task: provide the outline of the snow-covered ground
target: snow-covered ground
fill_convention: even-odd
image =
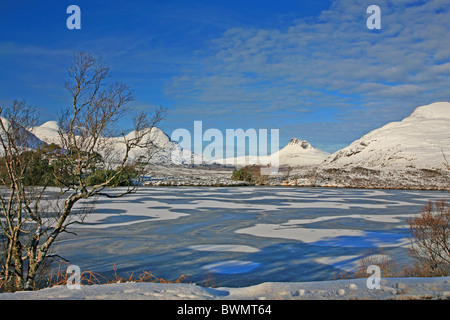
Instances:
[[[82,286],[78,289],[59,286],[32,292],[0,293],[0,300],[49,299],[123,300],[212,300],[324,300],[335,299],[339,300],[352,299],[376,300],[401,299],[450,299],[450,277],[441,277],[439,278],[391,278],[381,279],[379,286],[375,287],[376,283],[374,279],[354,279],[312,282],[288,282],[284,283],[270,282],[247,287],[235,288],[208,288],[190,284],[131,283],[118,283],[103,285]]]
[[[418,169],[410,168],[406,169],[380,168],[376,169],[360,167],[338,168],[308,168],[294,168],[287,177],[273,178],[274,184],[289,186],[302,186],[352,188],[385,189],[433,190],[450,190],[450,170],[430,169]]]

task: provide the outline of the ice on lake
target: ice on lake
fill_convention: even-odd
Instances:
[[[57,243],[56,251],[84,270],[106,273],[111,272],[114,263],[122,275],[150,271],[158,277],[172,280],[185,273],[193,283],[199,283],[209,274],[213,273],[218,285],[235,286],[249,285],[272,281],[291,281],[331,280],[339,272],[345,271],[372,248],[384,248],[385,253],[404,261],[409,259],[407,254],[409,243],[406,219],[418,213],[428,200],[449,198],[448,192],[351,189],[270,187],[236,187],[224,188],[202,187],[148,187],[139,189],[137,193],[120,198],[98,198],[95,208],[82,225],[74,224],[72,229],[77,235],[64,235]]]

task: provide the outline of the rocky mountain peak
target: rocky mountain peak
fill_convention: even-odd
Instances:
[[[291,146],[295,146],[299,145],[299,146],[304,149],[308,149],[312,147],[311,146],[306,140],[302,140],[297,138],[291,138],[290,142],[287,144]]]

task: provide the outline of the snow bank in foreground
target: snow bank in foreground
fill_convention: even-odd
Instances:
[[[199,300],[275,300],[279,299],[288,300],[298,299],[303,300],[362,299],[378,300],[395,299],[450,299],[450,277],[442,277],[438,278],[383,278],[379,289],[369,289],[367,285],[367,279],[356,279],[314,282],[270,282],[248,287],[238,288],[206,288],[191,284],[127,283],[121,283],[102,285],[83,286],[79,289],[69,289],[65,286],[59,286],[34,292],[0,293],[0,300],[39,299],[81,299],[96,300],[100,299],[119,300]]]

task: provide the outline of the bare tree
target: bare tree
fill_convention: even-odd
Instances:
[[[421,276],[445,276],[450,275],[450,206],[445,199],[440,201],[430,202],[422,209],[420,216],[415,217],[407,220],[410,230],[411,245],[410,250],[411,254],[417,259],[417,263],[415,267],[415,273]]]
[[[23,156],[29,147],[33,147],[32,135],[24,128],[27,126],[32,126],[36,123],[37,119],[34,115],[34,110],[30,107],[26,105],[24,101],[14,101],[10,108],[0,107],[0,125],[1,161],[2,167],[0,179],[3,187],[1,190],[0,200],[2,217],[1,221],[2,237],[4,239],[3,276],[5,283],[15,282],[17,288],[22,288],[24,284],[22,276],[24,260],[22,256],[23,246],[22,242],[23,234],[29,234],[30,232],[27,223],[37,220],[34,209],[39,205],[40,195],[33,194],[25,185],[25,176],[29,167],[29,159]]]
[[[108,84],[109,69],[101,60],[88,53],[80,52],[73,55],[73,63],[68,70],[70,80],[64,84],[72,99],[71,106],[63,111],[59,118],[59,145],[57,152],[46,158],[52,165],[53,181],[60,185],[59,198],[48,197],[48,185],[30,187],[27,183],[27,178],[30,174],[30,160],[29,151],[40,142],[26,129],[35,127],[37,120],[34,110],[23,102],[14,102],[10,108],[0,108],[0,137],[2,162],[1,179],[2,187],[0,196],[1,208],[1,227],[4,246],[2,264],[3,282],[12,290],[34,289],[36,277],[45,260],[51,256],[49,251],[58,236],[74,223],[82,223],[86,214],[90,211],[89,200],[102,196],[116,197],[135,192],[151,158],[158,151],[153,139],[154,128],[162,120],[165,110],[161,107],[156,109],[153,114],[142,113],[134,117],[134,130],[132,134],[125,135],[122,131],[119,138],[112,139],[111,134],[118,120],[128,112],[127,104],[134,99],[132,92],[125,84],[119,83]],[[108,187],[126,172],[130,172],[131,167],[133,182],[119,194],[108,193]],[[97,170],[105,172],[93,186],[88,183],[87,177]],[[81,208],[81,214],[73,215],[75,211],[80,212]]]

